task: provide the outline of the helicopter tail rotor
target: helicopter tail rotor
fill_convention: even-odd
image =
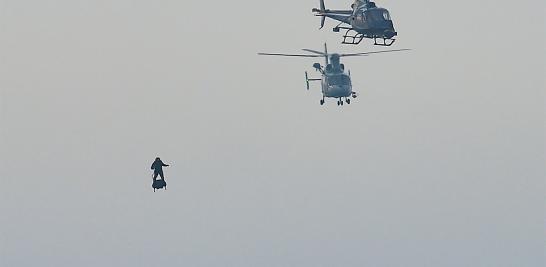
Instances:
[[[327,17],[323,16],[321,18],[321,24],[319,29],[322,29],[324,27],[326,18]]]
[[[315,8],[311,11],[316,12],[320,14],[316,16],[321,16],[320,28],[318,29],[322,29],[324,27],[325,23],[326,16],[325,18],[324,14],[326,11],[324,0],[320,0],[320,9]]]
[[[328,53],[327,45],[328,44],[324,43],[324,50],[325,64],[326,62],[325,66],[328,66],[329,64],[329,57],[330,55]]]
[[[306,84],[307,91],[308,90],[310,89],[310,85],[308,76],[308,72],[306,70],[305,74]]]
[[[321,12],[325,12],[326,10],[324,0],[320,0],[320,6]],[[321,25],[320,29],[322,29],[324,26],[326,17],[324,16],[322,16],[321,19]]]
[[[321,11],[324,11],[322,12],[326,11],[324,0],[320,0],[320,7]]]

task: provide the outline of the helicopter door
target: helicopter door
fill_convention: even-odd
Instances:
[[[365,15],[364,11],[359,11],[356,16],[356,18],[357,22],[362,23],[366,22],[365,21]]]
[[[384,10],[383,13],[383,18],[387,21],[391,21],[391,18],[389,12],[386,10]]]

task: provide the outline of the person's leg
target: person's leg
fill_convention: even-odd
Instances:
[[[154,172],[153,180],[156,181],[159,174],[159,172],[155,171]]]
[[[164,181],[165,179],[164,180],[164,175],[163,171],[160,171],[159,174],[162,180]]]

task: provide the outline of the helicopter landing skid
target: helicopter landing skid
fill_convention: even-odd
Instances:
[[[378,38],[376,37],[374,37],[374,45],[381,46],[390,46],[397,40],[395,39],[380,38],[381,41],[382,39],[382,43],[378,43]]]
[[[333,30],[338,33],[340,29],[345,29],[347,30],[345,34],[343,35],[343,39],[342,44],[349,44],[356,45],[360,44],[362,40],[366,37],[364,34],[354,31],[353,28],[337,27]]]

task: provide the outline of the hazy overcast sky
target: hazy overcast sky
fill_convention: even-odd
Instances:
[[[313,59],[258,57],[255,52],[297,52],[302,48],[320,49],[328,41],[330,51],[361,52],[381,50],[366,40],[359,46],[340,45],[341,34],[330,31],[336,22],[330,21],[319,31],[319,20],[310,13],[319,0],[254,1],[0,0],[0,266],[380,266],[538,266],[545,266],[546,126],[546,69],[545,2],[536,0],[510,1],[409,1],[377,0],[377,4],[390,10],[399,37],[393,48],[410,48],[414,51],[344,59],[360,97],[341,109],[331,100],[321,107],[318,83],[306,92],[303,71],[312,72]],[[172,166],[166,169],[169,190],[152,193],[150,166],[156,155]],[[346,9],[352,2],[327,0],[327,8]]]

